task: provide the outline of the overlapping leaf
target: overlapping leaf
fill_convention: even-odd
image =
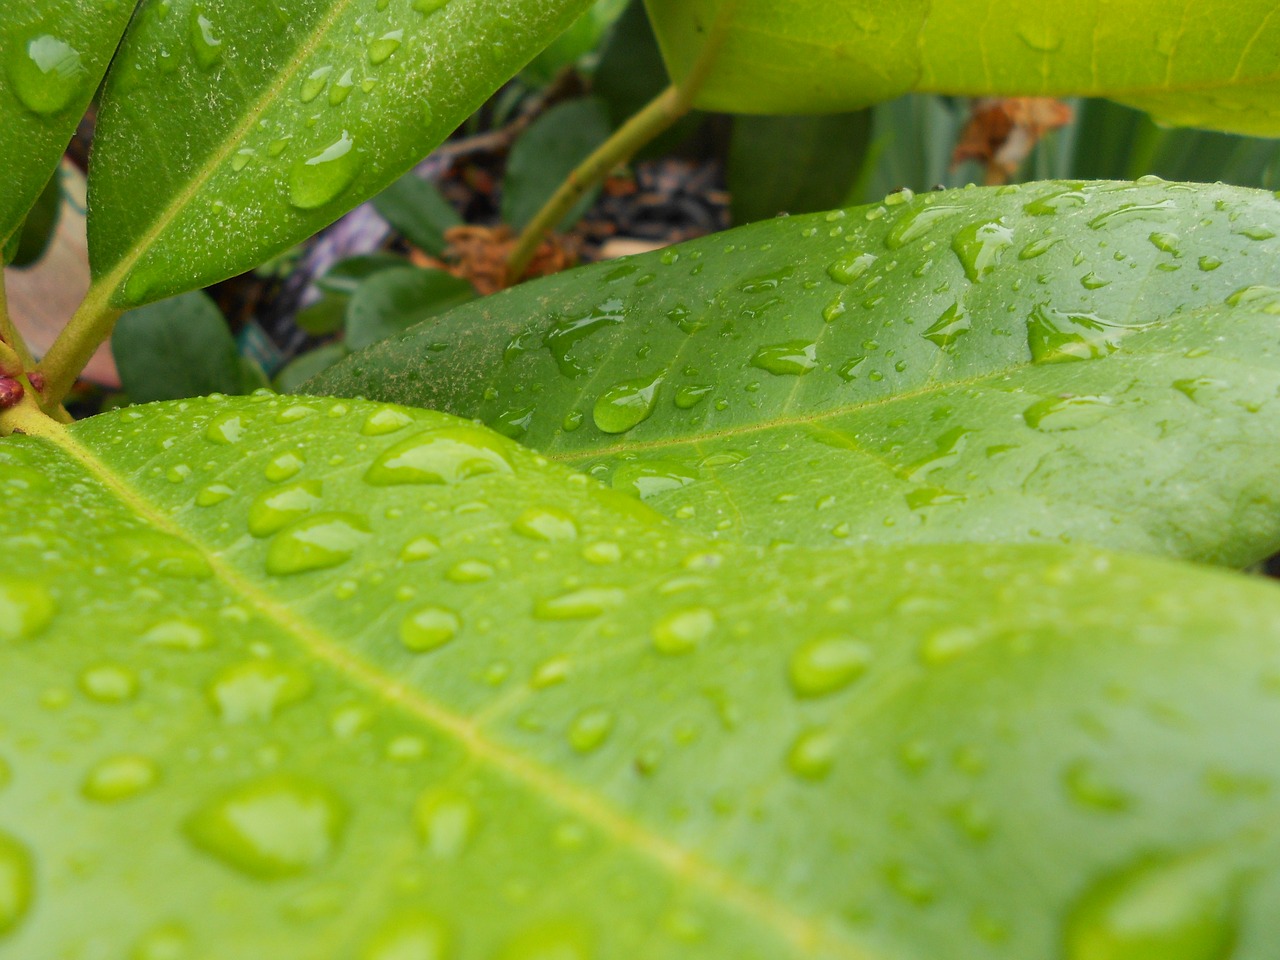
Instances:
[[[1168,122],[1273,136],[1280,132],[1280,114],[1275,105],[1280,88],[1280,26],[1271,0],[1226,0],[1177,4],[1153,0],[1132,0],[1120,6],[1101,0],[1051,6],[1037,0],[1012,0],[998,5],[974,0],[904,0],[900,2],[803,0],[783,4],[760,0],[645,0],[671,72],[678,79],[686,76],[705,51],[708,38],[723,30],[726,38],[697,102],[708,109],[753,113],[831,112],[862,107],[912,90],[975,95],[1086,95],[1110,97],[1150,111]]]
[[[131,27],[107,86],[90,179],[90,249],[95,275],[119,306],[135,305],[218,280],[253,266],[314,232],[386,186],[443,139],[488,96],[586,8],[590,1],[403,0],[375,3],[323,0],[266,6],[251,0],[175,0],[147,4]]]
[[[478,417],[554,458],[584,469],[706,533],[810,544],[1061,539],[1239,564],[1254,562],[1280,547],[1280,422],[1274,414],[1280,378],[1272,281],[1280,264],[1280,203],[1257,190],[1150,183],[1047,183],[1023,189],[955,191],[761,224],[650,255],[553,278],[468,307],[345,361],[306,387],[312,392],[372,396]]]
[[[103,76],[133,11],[134,0],[44,0],[39,3],[7,3],[0,25],[0,147],[0,247],[19,226],[55,170],[60,157]]]
[[[1028,958],[1122,956],[1155,943],[1163,956],[1262,958],[1280,935],[1274,799],[1280,767],[1265,731],[1280,723],[1280,597],[1264,582],[1159,562],[1046,547],[898,547],[857,552],[762,551],[686,536],[643,507],[462,420],[367,403],[261,397],[138,407],[0,447],[1,534],[15,558],[0,575],[0,949],[15,956],[173,956],[479,960]]]

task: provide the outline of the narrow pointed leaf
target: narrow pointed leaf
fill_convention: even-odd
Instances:
[[[901,541],[1068,540],[1238,564],[1256,562],[1280,547],[1280,422],[1274,414],[1280,375],[1274,279],[1280,266],[1280,203],[1270,194],[1236,188],[1150,183],[1044,183],[1023,189],[949,191],[829,214],[775,220],[636,259],[577,271],[479,302],[335,366],[305,389],[409,402],[520,429],[521,441],[632,493],[705,533],[813,544]]]
[[[473,425],[444,416],[365,403],[262,397],[149,406],[6,442],[0,450],[0,534],[17,559],[1,572],[0,877],[0,949],[15,956],[163,956],[330,958],[828,960],[1123,957],[1139,915],[1141,943],[1240,946],[1251,959],[1280,937],[1275,809],[1280,762],[1265,732],[1280,723],[1280,593],[1259,579],[1055,547],[896,547],[853,552],[762,551],[685,536],[648,510]]]
[[[1145,109],[1168,122],[1270,136],[1280,134],[1280,23],[1271,0],[1219,0],[1177,5],[1156,0],[1132,0],[1120,6],[1103,0],[1051,7],[1037,0],[1012,0],[997,7],[971,0],[903,0],[889,5],[872,0],[833,4],[824,0],[799,0],[783,4],[760,0],[645,0],[671,72],[678,80],[686,76],[703,52],[712,24],[724,16],[726,39],[697,101],[707,109],[752,113],[834,112],[859,108],[912,90],[974,95],[1105,96]]]
[[[0,169],[0,246],[16,231],[53,173],[108,66],[133,10],[133,0],[107,0],[91,3],[80,0],[42,0],[38,3],[8,2],[0,23]]]
[[[589,0],[501,3],[496,0],[402,0],[378,5],[342,0],[264,6],[251,0],[175,0],[146,5],[131,27],[107,87],[90,181],[90,252],[97,280],[113,292],[116,305],[135,305],[203,285],[245,270],[316,231],[358,203],[378,193],[447,136],[464,118],[589,4]]]

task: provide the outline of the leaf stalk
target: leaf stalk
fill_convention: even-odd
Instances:
[[[113,285],[95,283],[73,316],[37,367],[45,379],[44,399],[47,406],[59,405],[70,391],[80,373],[88,363],[99,346],[109,338],[116,322],[123,311],[111,305],[110,296],[114,292]]]

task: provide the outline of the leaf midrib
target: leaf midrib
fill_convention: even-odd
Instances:
[[[477,723],[443,707],[415,689],[398,682],[343,647],[339,641],[268,594],[130,485],[128,481],[61,425],[48,420],[29,433],[56,446],[79,465],[127,509],[153,527],[188,544],[206,560],[215,577],[247,601],[315,660],[321,661],[351,683],[361,686],[390,706],[430,726],[462,747],[472,758],[516,780],[541,797],[591,823],[622,846],[651,861],[677,879],[697,886],[747,918],[768,926],[796,949],[798,956],[810,956],[820,947],[841,960],[881,960],[863,947],[841,937],[819,921],[738,880],[729,873],[634,820],[598,796],[565,780],[554,771],[486,737]]]

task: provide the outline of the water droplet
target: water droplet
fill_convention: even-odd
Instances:
[[[1280,288],[1264,285],[1252,285],[1237,290],[1225,299],[1226,304],[1233,307],[1248,304],[1263,305],[1268,313],[1275,313],[1280,307]]]
[[[428,559],[438,554],[441,548],[439,542],[434,538],[428,535],[424,535],[408,542],[402,549],[400,555],[401,560],[408,562],[415,562]]]
[[[1177,258],[1183,256],[1179,247],[1179,240],[1177,236],[1173,234],[1164,232],[1152,232],[1149,236],[1149,240],[1156,248]]]
[[[1241,884],[1238,873],[1227,865],[1204,856],[1172,857],[1149,857],[1094,884],[1080,899],[1065,924],[1064,935],[1066,960],[1225,960],[1234,955],[1238,931],[1238,900]]]
[[[675,395],[674,404],[679,409],[686,410],[691,409],[703,401],[714,389],[713,385],[695,384],[687,384],[679,387]]]
[[[185,833],[197,848],[246,875],[272,881],[305,873],[331,858],[344,832],[347,816],[345,806],[332,791],[318,783],[286,775],[276,775],[241,784],[211,801],[185,823]]]
[[[346,100],[354,86],[354,69],[347,69],[329,88],[328,101],[331,106],[338,106]]]
[[[513,529],[517,534],[533,540],[550,542],[575,540],[578,534],[577,526],[572,516],[564,510],[552,507],[531,507],[523,512],[513,524]]]
[[[407,615],[401,622],[399,633],[401,642],[408,650],[418,653],[436,650],[452,641],[461,629],[461,622],[454,612],[438,606],[425,606]]]
[[[88,800],[100,803],[115,803],[130,799],[150,789],[159,779],[159,771],[154,762],[147,758],[135,755],[123,755],[107,759],[94,766],[81,787],[81,793]]]
[[[199,7],[193,7],[191,13],[189,36],[191,44],[196,60],[200,67],[207,70],[213,67],[221,58],[223,51],[223,43],[212,22]]]
[[[1043,53],[1052,53],[1061,48],[1063,41],[1062,34],[1050,24],[1029,22],[1020,24],[1017,31],[1020,38],[1030,49]]]
[[[467,559],[454,564],[445,574],[446,579],[452,582],[462,584],[472,584],[485,582],[493,578],[496,572],[492,565],[483,561],[472,559]]]
[[[1096,230],[1118,223],[1139,220],[1165,219],[1176,207],[1172,198],[1156,202],[1145,204],[1131,203],[1122,205],[1114,210],[1101,214],[1089,221],[1089,227]]]
[[[551,620],[592,619],[622,605],[626,597],[625,591],[619,588],[607,587],[591,587],[571,591],[552,598],[539,600],[535,603],[534,616],[540,619]]]
[[[795,776],[808,781],[821,781],[828,776],[834,764],[836,742],[834,737],[827,729],[817,728],[802,732],[793,742],[787,757],[787,767]]]
[[[326,65],[313,70],[304,80],[299,95],[300,101],[304,104],[310,103],[323,92],[328,82],[328,78],[333,69],[331,65]]]
[[[54,617],[56,609],[52,596],[44,586],[32,581],[0,578],[0,641],[19,641],[33,638],[46,629]]]
[[[16,54],[9,60],[9,75],[15,95],[26,108],[39,115],[51,115],[71,106],[81,92],[88,78],[88,72],[82,65],[80,52],[55,36],[45,34],[36,37],[17,47]]]
[[[847,285],[853,283],[867,272],[878,259],[875,255],[867,253],[851,254],[835,261],[828,266],[827,273],[836,282]]]
[[[627,432],[650,417],[656,406],[659,388],[664,378],[659,374],[652,377],[642,377],[624,381],[614,385],[600,395],[593,408],[593,420],[601,431],[610,434],[619,434]]]
[[[762,346],[756,351],[751,360],[751,365],[777,376],[789,375],[800,376],[807,374],[818,367],[816,359],[816,343],[804,340],[791,340],[778,344]]]
[[[419,835],[430,853],[439,860],[455,860],[461,855],[472,840],[478,824],[477,814],[472,802],[462,795],[448,789],[431,789],[422,794],[415,805],[414,818]]]
[[[1238,231],[1239,235],[1243,236],[1251,240],[1258,241],[1273,239],[1277,234],[1268,228],[1255,226],[1246,228]]]
[[[608,327],[620,324],[624,321],[623,302],[618,299],[610,299],[582,316],[561,318],[551,326],[542,341],[555,360],[562,375],[572,379],[583,375],[588,371],[572,355],[574,347],[592,335]]]
[[[230,445],[237,443],[243,434],[244,426],[242,418],[239,414],[231,413],[226,413],[216,417],[208,423],[205,433],[206,439],[217,444]]]
[[[205,627],[185,620],[176,619],[160,622],[139,637],[139,642],[147,644],[176,650],[193,651],[206,649],[213,645],[213,639]]]
[[[266,568],[269,573],[282,576],[331,568],[346,562],[351,556],[370,536],[370,528],[366,519],[356,514],[328,512],[314,515],[300,521],[278,533],[271,542],[267,552]]]
[[[1057,214],[1061,210],[1084,206],[1088,201],[1088,195],[1076,186],[1055,190],[1024,205],[1023,211],[1033,216],[1045,216]]]
[[[370,62],[374,65],[380,65],[390,58],[400,46],[403,40],[404,32],[401,28],[384,34],[371,43],[368,50]]]
[[[1198,261],[1199,269],[1204,272],[1212,272],[1222,266],[1223,261],[1217,257],[1206,255],[1200,257]]]
[[[107,551],[121,567],[134,570],[149,570],[161,575],[182,579],[203,579],[212,576],[212,571],[207,560],[195,546],[177,538],[157,531],[140,530],[109,537],[105,542]]]
[[[27,914],[35,894],[35,873],[32,859],[25,845],[4,831],[0,831],[0,937],[4,937],[13,931]]]
[[[918,203],[908,208],[904,214],[898,218],[885,240],[886,246],[890,249],[899,249],[923,235],[935,225],[965,210],[964,206],[944,204],[922,205]]]
[[[1143,328],[1138,326],[1126,327],[1113,324],[1093,314],[1062,312],[1045,303],[1034,307],[1027,322],[1028,342],[1033,362],[1041,364],[1097,359],[1107,356],[1119,349],[1122,339],[1131,332]]]
[[[1027,244],[1018,254],[1019,259],[1024,261],[1037,258],[1048,252],[1051,248],[1063,239],[1060,237],[1045,237],[1033,241]]]
[[[1063,771],[1063,782],[1070,798],[1082,807],[1108,813],[1121,813],[1132,807],[1132,797],[1111,781],[1092,762],[1082,759],[1072,763]]]
[[[952,242],[952,249],[959,259],[969,280],[975,283],[992,272],[1001,261],[1004,251],[1014,244],[1013,231],[1005,226],[1003,220],[971,224],[957,232]]]
[[[653,627],[652,639],[655,650],[664,655],[677,656],[691,653],[710,637],[716,627],[716,617],[710,609],[702,607],[674,611],[660,619]]]
[[[316,511],[322,503],[322,483],[317,480],[308,480],[265,491],[254,499],[249,509],[248,528],[252,536],[260,538],[272,535],[305,516]]]
[[[399,915],[385,924],[365,945],[359,956],[360,960],[449,960],[453,953],[449,934],[444,924],[432,916],[416,912]]]
[[[104,664],[85,669],[79,677],[79,687],[86,696],[99,703],[108,704],[122,703],[134,699],[138,690],[138,680],[136,674],[128,668],[113,664]]]
[[[950,346],[972,329],[972,324],[969,316],[960,303],[956,302],[946,309],[939,319],[920,335],[944,350]]]
[[[226,484],[217,483],[206,486],[200,490],[195,499],[196,506],[209,507],[224,502],[235,494],[234,489]]]
[[[510,942],[498,955],[497,960],[593,960],[592,939],[585,929],[576,924],[565,922],[553,922],[529,929]]]
[[[393,406],[382,406],[370,413],[366,418],[361,429],[362,436],[382,436],[398,431],[412,423],[413,419],[407,412]]]
[[[802,646],[792,655],[789,665],[789,676],[792,688],[799,697],[809,698],[826,696],[846,688],[864,675],[871,664],[872,652],[868,645],[850,637],[835,636],[815,639]]]
[[[418,12],[428,15],[432,14],[446,6],[450,0],[413,0],[413,9]]]
[[[579,713],[572,722],[568,735],[570,746],[579,753],[589,753],[599,748],[605,743],[612,732],[615,724],[615,718],[611,711],[601,708],[589,708]]]
[[[488,474],[512,474],[514,470],[505,445],[498,437],[477,427],[458,426],[420,433],[405,439],[382,453],[365,474],[365,481],[376,486],[408,484],[456,484],[472,478]]]
[[[312,689],[311,677],[301,668],[271,660],[251,660],[226,668],[209,684],[208,697],[213,707],[223,721],[230,724],[271,720],[286,708],[307,699]]]
[[[1086,395],[1080,396],[1046,398],[1033,404],[1024,410],[1022,416],[1028,426],[1043,432],[1056,432],[1078,429],[1091,426],[1107,418],[1113,409],[1113,400],[1107,396]]]
[[[191,935],[181,924],[169,922],[159,925],[146,933],[139,939],[130,955],[130,960],[191,960],[193,947]]]
[[[264,471],[265,478],[272,482],[281,482],[290,479],[298,474],[304,465],[304,461],[301,456],[294,452],[290,451],[273,458],[268,464]]]
[[[697,482],[699,474],[678,461],[660,460],[646,461],[623,463],[615,472],[610,480],[612,488],[644,499]]]
[[[363,156],[348,133],[344,130],[340,138],[315,155],[300,161],[293,167],[290,180],[290,202],[296,207],[303,210],[316,209],[336,199],[348,189],[357,177],[363,163]]]
[[[926,666],[939,667],[958,659],[981,644],[983,636],[979,631],[963,626],[952,626],[933,631],[920,644],[920,659]]]

